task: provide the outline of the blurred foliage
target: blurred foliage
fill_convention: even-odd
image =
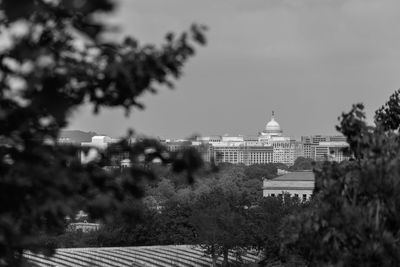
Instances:
[[[18,266],[22,251],[27,249],[37,252],[51,253],[51,249],[37,240],[38,233],[56,233],[65,228],[65,218],[74,216],[78,210],[86,210],[93,219],[111,220],[110,209],[129,214],[129,205],[124,205],[129,197],[138,198],[143,196],[142,180],[154,178],[154,174],[147,168],[145,163],[156,159],[165,163],[171,163],[177,171],[188,171],[189,179],[193,181],[193,171],[202,165],[200,157],[192,151],[171,154],[155,140],[138,140],[133,146],[125,139],[107,151],[100,152],[97,158],[85,164],[80,164],[78,147],[57,144],[60,130],[67,125],[69,115],[78,107],[84,104],[91,104],[95,113],[105,107],[123,107],[128,115],[132,108],[144,108],[137,98],[145,92],[156,92],[158,87],[173,87],[173,81],[181,76],[184,64],[195,52],[195,44],[205,45],[204,26],[194,25],[182,35],[167,34],[164,42],[161,46],[140,45],[138,41],[130,37],[120,42],[105,42],[103,37],[109,28],[99,16],[112,11],[115,5],[114,1],[106,0],[23,0],[19,1],[1,0],[0,5],[0,159],[0,266]],[[133,167],[123,173],[107,172],[102,168],[108,163],[111,154],[129,152]]]
[[[400,247],[399,243],[400,225],[400,148],[398,127],[400,122],[399,91],[397,91],[383,107],[376,112],[376,126],[368,126],[365,120],[364,108],[362,104],[354,105],[351,111],[342,115],[338,129],[346,136],[350,146],[348,153],[353,158],[349,161],[340,163],[326,162],[316,172],[316,183],[314,201],[306,211],[290,218],[286,222],[283,234],[283,240],[281,251],[283,258],[297,256],[303,259],[306,266],[398,266],[400,261]]]

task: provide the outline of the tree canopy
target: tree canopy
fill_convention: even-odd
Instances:
[[[306,170],[312,170],[313,168],[313,159],[309,158],[299,157],[295,160],[293,167],[292,165],[290,168],[291,171]]]

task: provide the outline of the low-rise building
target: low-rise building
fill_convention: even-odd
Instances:
[[[80,231],[85,233],[93,231],[98,231],[100,228],[100,224],[98,223],[89,223],[85,221],[86,222],[81,222],[71,223],[68,225],[67,230],[69,232],[78,232]]]
[[[277,197],[285,195],[283,194],[288,194],[292,197],[298,197],[300,200],[305,201],[310,199],[314,189],[315,183],[314,173],[311,171],[300,171],[296,172],[290,172],[272,179],[263,179],[263,197]]]

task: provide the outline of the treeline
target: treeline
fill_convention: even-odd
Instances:
[[[169,199],[176,199],[182,201],[186,199],[192,199],[204,192],[209,192],[214,188],[221,188],[224,190],[233,191],[245,195],[254,201],[262,197],[262,180],[275,178],[278,174],[278,169],[289,171],[293,171],[312,170],[315,164],[312,159],[300,157],[295,161],[294,165],[289,167],[284,164],[279,163],[257,164],[246,166],[242,164],[232,164],[226,163],[220,164],[216,170],[210,171],[211,168],[207,166],[196,173],[198,174],[194,184],[188,185],[186,175],[177,173],[166,167],[161,165],[153,165],[149,167],[155,172],[156,180],[146,185],[144,202],[145,200],[149,204],[163,202]]]
[[[264,254],[269,261],[278,261],[281,241],[280,230],[286,217],[300,211],[306,206],[297,198],[284,197],[283,199],[268,197],[252,203],[242,194],[226,191],[221,188],[216,188],[208,192],[202,193],[191,201],[167,200],[160,209],[155,209],[144,206],[140,211],[139,216],[130,219],[124,218],[105,224],[99,231],[86,233],[78,232],[69,232],[50,237],[43,237],[43,242],[50,247],[95,247],[118,246],[166,245],[179,244],[200,244],[215,261],[218,256],[224,256],[226,263],[229,249],[237,252],[238,260],[249,249],[257,249]],[[133,199],[131,205],[137,205]]]
[[[184,174],[179,175],[160,165],[151,166],[155,171],[157,179],[145,186],[143,199],[131,199],[127,204],[126,213],[121,216],[111,216],[119,219],[104,223],[99,231],[86,233],[78,232],[66,232],[51,236],[43,236],[43,242],[50,247],[90,247],[113,246],[166,245],[177,244],[202,244],[208,254],[215,259],[219,256],[224,256],[227,262],[228,251],[233,249],[238,252],[238,258],[249,249],[256,249],[265,253],[269,259],[276,259],[280,246],[279,230],[285,217],[298,211],[305,205],[297,198],[262,198],[262,178],[274,178],[277,174],[277,168],[282,166],[273,164],[246,166],[242,165],[222,164],[216,172],[202,170],[193,184],[189,185]]]

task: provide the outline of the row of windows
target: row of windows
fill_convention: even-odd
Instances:
[[[306,201],[307,199],[307,194],[302,194],[302,201]],[[278,194],[277,197],[282,198],[283,196],[283,194]],[[294,194],[295,199],[296,198],[299,198],[299,194]],[[275,197],[277,195],[273,194],[270,194],[271,197]]]

